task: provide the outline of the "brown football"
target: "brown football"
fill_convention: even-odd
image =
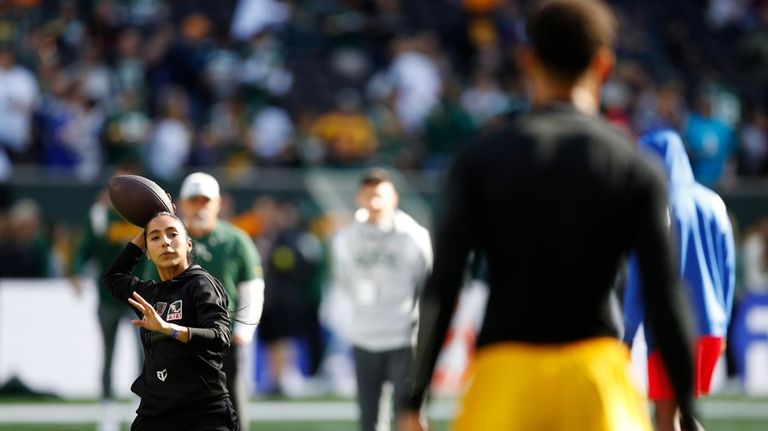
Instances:
[[[173,213],[173,205],[165,190],[151,180],[137,175],[120,175],[110,178],[107,185],[108,193],[112,204],[116,211],[125,219],[131,223],[143,228],[157,213],[165,211]]]

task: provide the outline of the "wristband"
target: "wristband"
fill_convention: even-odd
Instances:
[[[178,337],[180,333],[176,328],[172,328],[170,333],[170,337],[176,339],[178,339]]]

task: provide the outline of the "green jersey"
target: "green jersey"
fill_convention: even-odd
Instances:
[[[97,280],[100,304],[108,306],[125,307],[122,303],[116,301],[102,283],[102,277],[113,261],[122,251],[126,244],[134,238],[142,229],[126,221],[110,207],[103,203],[96,203],[91,208],[83,237],[73,257],[71,271],[73,275],[83,275],[86,264],[93,259],[99,268],[99,276]],[[134,271],[136,275],[140,271]]]
[[[193,238],[194,248],[194,263],[198,264],[221,282],[228,297],[230,311],[233,316],[238,308],[238,286],[240,282],[263,278],[260,257],[252,240],[240,229],[225,221],[220,220],[211,232],[201,238]],[[155,265],[145,271],[145,279],[159,280]]]

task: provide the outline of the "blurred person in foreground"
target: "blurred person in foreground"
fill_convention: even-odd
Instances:
[[[261,260],[253,242],[243,231],[224,220],[219,219],[222,203],[219,183],[213,176],[200,172],[189,174],[183,181],[180,192],[179,209],[191,236],[195,240],[194,251],[198,263],[221,282],[228,297],[230,315],[234,316],[232,328],[231,346],[225,355],[223,365],[230,397],[240,420],[242,430],[248,430],[250,422],[247,412],[250,396],[244,376],[242,372],[244,363],[243,358],[244,350],[252,343],[256,325],[260,321],[264,299],[264,283],[262,273]]]
[[[455,421],[455,430],[651,430],[646,401],[629,374],[629,351],[621,341],[612,303],[614,283],[621,263],[630,250],[635,251],[644,281],[643,295],[651,328],[659,328],[657,342],[676,394],[685,429],[696,429],[692,391],[692,359],[690,330],[685,323],[685,305],[672,254],[666,211],[666,190],[662,174],[636,152],[630,138],[599,117],[600,90],[614,67],[615,16],[603,2],[588,0],[546,0],[532,4],[527,23],[529,45],[520,52],[520,62],[532,89],[532,111],[516,117],[459,152],[448,176],[443,217],[436,235],[435,264],[420,301],[420,322],[414,367],[414,385],[408,406],[398,420],[401,430],[423,430],[427,425],[419,415],[458,296],[468,255],[473,251],[485,254],[488,263],[489,295],[484,319],[478,338],[474,374]]]
[[[398,194],[387,170],[375,168],[366,172],[361,179],[357,195],[358,211],[356,221],[339,231],[331,242],[331,260],[335,287],[350,303],[351,315],[344,335],[352,345],[357,383],[357,400],[360,413],[360,431],[373,431],[377,429],[382,388],[385,382],[392,382],[395,411],[402,410],[410,388],[407,378],[409,365],[412,357],[412,338],[415,319],[416,300],[432,265],[432,251],[429,233],[410,216],[398,209]]]
[[[681,277],[695,314],[697,339],[695,354],[695,396],[709,394],[713,373],[718,360],[725,349],[725,340],[732,310],[735,282],[735,250],[732,226],[724,203],[720,196],[695,181],[682,139],[675,131],[665,130],[642,136],[639,142],[639,149],[666,169],[669,195],[669,210],[672,240],[675,245]],[[676,429],[675,421],[677,408],[673,391],[654,341],[657,335],[646,329],[645,336],[648,347],[648,396],[654,402],[657,431],[667,431]],[[625,343],[631,346],[639,326],[644,319],[644,305],[642,295],[642,284],[637,260],[631,256],[624,299]]]
[[[110,293],[117,299],[134,307],[139,318],[130,322],[140,329],[145,358],[142,373],[130,387],[141,399],[136,418],[130,427],[132,431],[168,430],[185,431],[238,431],[239,425],[228,392],[222,367],[223,357],[230,344],[230,323],[227,297],[220,282],[198,265],[191,265],[192,240],[180,218],[170,212],[161,212],[151,219],[142,231],[129,242],[107,271],[103,280]],[[155,265],[160,281],[144,281],[130,274],[144,252]]]

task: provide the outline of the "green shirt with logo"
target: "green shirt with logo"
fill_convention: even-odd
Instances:
[[[142,229],[126,221],[110,207],[103,203],[97,203],[91,207],[88,220],[85,227],[85,232],[73,257],[71,271],[73,275],[82,276],[88,263],[93,260],[98,267],[99,274],[97,280],[100,304],[104,306],[111,306],[115,308],[125,308],[124,304],[113,298],[102,282],[102,276],[111,265],[114,259],[121,253],[123,249]],[[140,269],[134,269],[134,274],[141,274]],[[142,264],[148,263],[147,259],[142,259]],[[135,268],[141,268],[140,264]]]

